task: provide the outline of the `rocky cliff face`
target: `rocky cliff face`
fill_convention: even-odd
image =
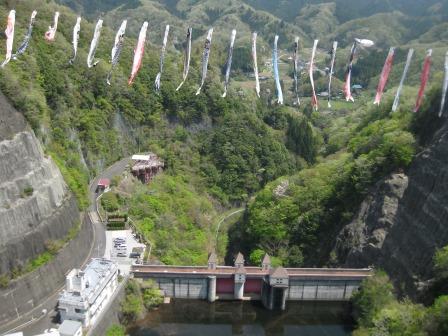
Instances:
[[[9,272],[13,269],[26,263],[26,261],[45,251],[45,242],[54,239],[59,239],[66,235],[75,222],[79,220],[79,215],[75,199],[69,191],[58,169],[53,161],[43,153],[42,147],[32,131],[28,128],[22,115],[11,106],[4,96],[0,92],[0,274]]]
[[[360,209],[354,220],[340,232],[334,250],[340,262],[346,266],[361,267],[374,265],[385,270],[395,282],[398,288],[403,289],[406,294],[414,297],[418,295],[419,283],[432,277],[432,259],[436,249],[448,244],[448,121],[439,120],[445,123],[435,135],[425,150],[417,155],[406,174],[394,174],[379,182],[362,204]]]

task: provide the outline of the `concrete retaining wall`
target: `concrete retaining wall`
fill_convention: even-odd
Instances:
[[[86,216],[78,234],[51,262],[17,280],[12,281],[8,288],[0,290],[0,333],[8,328],[7,322],[12,322],[21,317],[32,309],[36,307],[62,287],[65,283],[65,277],[67,272],[83,263],[88,255],[91,247],[93,231],[92,225]]]

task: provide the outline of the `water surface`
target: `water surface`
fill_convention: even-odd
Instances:
[[[260,302],[233,302],[219,301],[212,304],[205,301],[194,300],[176,300],[162,306],[157,310],[150,312],[146,317],[130,327],[128,331],[131,336],[166,336],[170,335],[193,336],[199,335],[228,336],[232,335],[289,336],[295,335],[304,336],[340,336],[351,335],[353,325],[350,315],[349,304],[341,303],[309,302],[287,302],[287,309],[283,311],[269,311],[262,307]]]

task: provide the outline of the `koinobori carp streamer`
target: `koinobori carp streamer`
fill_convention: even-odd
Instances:
[[[202,70],[201,83],[195,95],[199,95],[203,86],[204,85],[207,73],[211,45],[213,30],[213,28],[210,28],[207,35],[204,47],[204,49],[202,57]]]
[[[356,50],[357,44],[356,39],[355,41],[352,45],[350,53],[349,60],[345,76],[345,80],[344,89],[343,89],[346,100],[347,101],[351,101],[353,102],[354,100],[351,93],[351,75],[353,64],[353,62]]]
[[[230,76],[232,61],[234,45],[236,35],[236,31],[237,30],[233,29],[231,35],[229,48],[228,55],[226,63],[226,71],[225,75],[224,92],[222,96],[222,97],[226,97],[228,87],[230,78]]]
[[[316,94],[313,74],[314,68],[314,60],[316,52],[318,41],[319,40],[314,40],[314,42],[312,50],[310,63],[309,68],[309,75],[312,91],[312,99],[311,103],[314,109],[317,110],[318,108],[318,103]]]
[[[102,19],[99,19],[95,27],[94,33],[90,46],[89,52],[87,58],[87,64],[89,68],[96,66],[99,62],[99,60],[94,60],[95,56],[96,50],[98,46],[101,33],[101,32],[103,21]]]
[[[45,33],[45,39],[48,41],[54,41],[56,35],[58,24],[59,14],[60,16],[59,12],[55,12],[53,26],[49,26],[49,30]]]
[[[408,52],[407,58],[403,73],[397,90],[392,107],[392,111],[395,112],[397,109],[399,104],[401,92],[410,66],[414,51],[415,50],[411,48]]]
[[[131,72],[131,75],[128,81],[128,83],[130,86],[133,82],[141,66],[143,57],[144,55],[144,49],[146,38],[147,26],[148,28],[148,22],[145,21],[142,26],[139,35],[136,48],[135,49],[134,53],[133,64]]]
[[[192,33],[192,29],[190,26],[188,29],[187,27],[186,43],[184,61],[183,74],[182,81],[175,91],[177,91],[181,88],[184,83],[185,82],[188,75],[189,71],[191,56],[191,47]]]
[[[419,109],[423,101],[423,97],[426,85],[429,78],[431,63],[432,49],[428,49],[426,54],[421,75],[421,84],[419,89],[415,106],[414,111],[414,112],[418,112]]]
[[[379,105],[384,91],[385,86],[386,86],[389,75],[392,68],[395,51],[395,47],[391,47],[386,58],[380,77],[374,102],[374,104]]]
[[[331,53],[331,59],[329,71],[328,93],[328,107],[331,108],[331,89],[332,79],[334,71],[334,68],[336,55],[338,43],[337,41],[334,41],[332,46]]]
[[[354,102],[354,100],[351,93],[351,78],[353,63],[355,55],[358,45],[366,48],[370,47],[374,45],[373,41],[367,39],[363,39],[355,38],[355,39],[351,48],[348,65],[347,68],[345,78],[344,91],[343,89],[344,93],[346,100],[346,101],[350,101]]]
[[[355,40],[359,46],[369,48],[367,47],[372,47],[374,44],[374,42],[370,40],[367,39],[363,39],[355,38]]]
[[[15,23],[15,10],[11,10],[9,13],[7,20],[7,26],[5,31],[6,39],[7,37],[6,44],[6,55],[5,59],[1,65],[1,67],[4,67],[11,60],[13,44],[14,35]]]
[[[299,94],[298,88],[299,86],[299,66],[298,61],[299,61],[298,57],[299,49],[299,37],[295,37],[294,47],[293,54],[293,62],[294,70],[293,68],[294,86],[294,90],[296,101],[296,103],[299,107],[300,103]]]
[[[447,50],[445,57],[444,69],[445,71],[443,85],[442,92],[441,103],[439,112],[438,116],[441,117],[444,111],[445,104],[446,100],[446,97],[448,89],[448,52]]]
[[[165,52],[166,52],[166,48],[170,26],[166,25],[163,41],[162,46],[160,58],[160,66],[159,71],[156,77],[154,85],[155,87],[156,92],[160,92],[161,80],[161,76],[163,71]]]
[[[74,26],[73,31],[72,44],[73,48],[73,52],[72,57],[69,61],[70,64],[73,64],[76,58],[77,54],[78,45],[81,21],[81,17],[77,17],[77,20]]]
[[[111,67],[108,73],[106,81],[108,85],[112,85],[111,84],[110,82],[113,70],[118,63],[123,45],[124,37],[126,29],[127,24],[127,20],[124,20],[116,34],[115,38],[114,45],[111,52]]]
[[[34,10],[31,15],[27,33],[26,33],[22,42],[18,48],[15,54],[11,55],[13,59],[18,59],[16,58],[26,52],[27,47],[28,49],[29,42],[31,38],[32,33],[36,15],[37,15],[37,11],[35,10]]]
[[[253,63],[255,82],[255,88],[257,96],[260,97],[260,87],[258,70],[257,53],[257,32],[254,32],[252,35],[252,53]]]
[[[283,104],[283,95],[281,86],[280,82],[278,66],[278,40],[279,36],[277,34],[274,39],[273,60],[273,66],[274,76],[277,92],[278,101],[277,99],[278,104]]]

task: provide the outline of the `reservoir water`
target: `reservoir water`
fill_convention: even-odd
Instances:
[[[130,327],[128,331],[131,336],[166,336],[170,335],[193,336],[199,335],[226,336],[234,335],[287,336],[297,335],[302,336],[341,336],[350,335],[353,328],[353,323],[350,317],[350,306],[346,303],[308,302],[287,302],[287,309],[283,311],[270,311],[262,307],[260,302],[234,302],[218,301],[212,304],[204,301],[177,300],[161,306],[160,308],[149,313],[146,317]]]

